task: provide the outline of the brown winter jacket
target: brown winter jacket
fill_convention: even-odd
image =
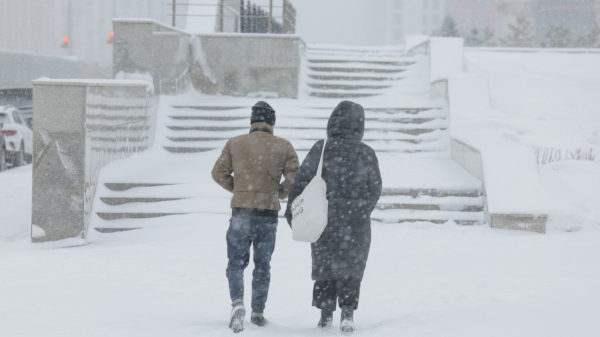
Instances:
[[[259,209],[279,211],[281,207],[279,201],[288,197],[291,183],[299,168],[298,156],[290,142],[273,135],[273,126],[265,123],[255,123],[251,125],[249,134],[243,135],[230,139],[225,146],[212,171],[212,178],[221,186],[234,194],[231,201],[231,208],[240,208]],[[283,183],[279,184],[283,174],[285,179]]]

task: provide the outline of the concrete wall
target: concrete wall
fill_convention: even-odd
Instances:
[[[33,54],[31,53],[7,51],[0,51],[0,89],[15,88],[32,88],[32,80],[45,77],[61,79],[70,78],[79,78],[79,62],[77,58]]]
[[[188,89],[190,85],[190,73],[192,61],[190,47],[190,35],[183,31],[165,25],[154,20],[140,19],[114,19],[113,24],[114,36],[113,59],[113,74],[115,78],[130,78],[142,75],[150,76],[153,80],[155,94],[166,94],[170,95],[179,94]]]
[[[142,81],[96,80],[37,80],[33,85],[34,136],[32,238],[34,242],[57,240],[85,235],[90,219],[98,175],[101,168],[112,161],[124,158],[148,148],[153,144],[158,102],[150,83]]]
[[[141,74],[152,76],[156,94],[177,94],[186,90],[191,82],[196,89],[204,93],[243,96],[257,92],[275,92],[281,97],[297,98],[301,57],[305,44],[299,37],[288,35],[260,34],[209,34],[195,35],[169,27],[152,20],[114,19],[114,77],[119,78],[133,78]]]
[[[254,92],[276,92],[281,97],[297,98],[301,57],[305,47],[304,42],[297,36],[265,34],[207,34],[197,36],[192,43],[194,58],[194,70],[192,74],[192,82],[197,89],[205,93],[213,94],[218,93],[227,95],[244,96]]]

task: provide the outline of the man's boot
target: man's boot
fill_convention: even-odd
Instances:
[[[340,330],[345,333],[350,333],[354,331],[353,313],[354,309],[352,306],[343,306],[342,309],[341,319]]]
[[[242,300],[238,299],[232,303],[233,308],[231,312],[229,328],[235,333],[239,333],[239,332],[243,331],[243,320],[245,316],[245,308]]]
[[[252,312],[251,315],[251,323],[252,323],[260,327],[265,327],[269,323],[267,319],[263,316],[263,313],[258,313]]]
[[[322,309],[321,312],[321,317],[318,323],[318,327],[324,330],[328,330],[332,327],[333,313],[333,312],[328,310]]]

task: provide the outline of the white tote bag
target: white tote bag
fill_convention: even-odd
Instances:
[[[326,184],[322,177],[322,171],[324,151],[327,140],[324,140],[321,156],[317,172],[315,176],[306,187],[302,193],[293,201],[291,209],[292,213],[292,223],[293,239],[297,241],[310,242],[315,242],[319,239],[327,225],[328,219],[328,201],[326,198]]]

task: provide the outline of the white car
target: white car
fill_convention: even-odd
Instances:
[[[0,124],[4,124],[0,131],[3,135],[5,140],[6,152],[7,161],[12,163],[15,166],[21,166],[32,162],[33,146],[33,135],[32,130],[27,127],[24,120],[20,114],[18,109],[10,105],[8,106],[0,106]]]

